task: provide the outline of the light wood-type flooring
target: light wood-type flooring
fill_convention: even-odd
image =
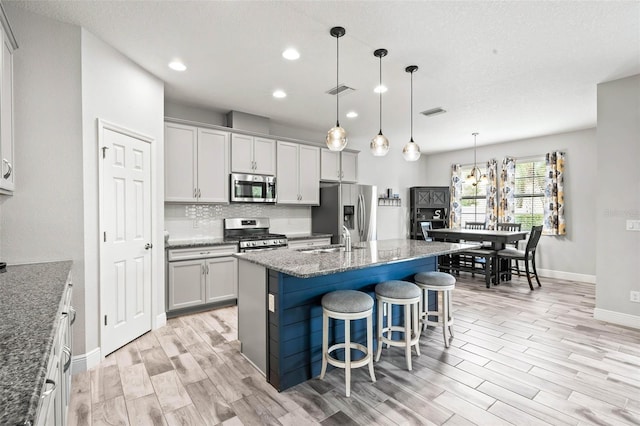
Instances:
[[[301,426],[310,424],[337,425],[363,424],[530,425],[584,425],[589,424],[640,425],[640,331],[593,320],[595,285],[543,278],[541,288],[530,291],[525,280],[518,279],[487,290],[482,278],[460,275],[454,294],[455,337],[449,350],[444,348],[440,329],[425,331],[420,342],[421,356],[413,355],[413,372],[406,371],[402,348],[385,349],[379,363],[375,363],[376,383],[371,383],[366,367],[353,371],[351,398],[344,397],[344,371],[336,369],[329,372],[324,381],[313,379],[280,393],[274,390],[240,354],[236,328],[236,308],[227,308],[171,319],[166,326],[145,335],[109,356],[96,368],[74,376],[68,425],[244,425],[276,424]]]

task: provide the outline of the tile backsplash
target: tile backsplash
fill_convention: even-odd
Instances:
[[[311,232],[311,207],[305,206],[285,206],[262,204],[241,203],[224,205],[214,204],[165,204],[165,230],[169,232],[171,239],[176,239],[216,237],[223,237],[223,219],[234,217],[270,217],[270,231],[276,233],[283,233],[288,235],[307,234]]]

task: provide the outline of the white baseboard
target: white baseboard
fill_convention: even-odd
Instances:
[[[164,326],[165,324],[166,326],[167,320],[166,313],[164,312],[156,316],[155,323],[155,324],[152,328],[152,329],[156,329]]]
[[[554,278],[566,280],[582,282],[594,284],[596,283],[596,276],[594,275],[581,274],[569,272],[562,271],[558,271],[538,268],[537,271],[539,276],[542,277]]]
[[[71,368],[72,374],[80,373],[88,370],[96,366],[100,363],[101,359],[101,351],[99,347],[90,352],[72,357],[72,363]]]
[[[594,317],[595,319],[624,326],[633,328],[640,329],[640,316],[631,315],[629,314],[606,310],[598,308],[594,308]]]

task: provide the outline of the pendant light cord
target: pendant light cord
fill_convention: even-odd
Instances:
[[[411,106],[410,107],[410,142],[413,142],[413,71],[409,74],[411,74],[411,85],[410,102]]]
[[[339,122],[339,67],[339,37],[336,37],[336,48],[337,56],[336,77],[336,127],[340,127]]]
[[[382,129],[381,131],[382,125],[382,65],[381,67],[382,59],[382,55],[380,55],[379,58],[379,87],[378,85],[379,93],[379,119],[380,127],[379,134],[382,134]]]

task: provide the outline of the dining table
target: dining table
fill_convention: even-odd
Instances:
[[[496,252],[505,248],[507,244],[516,243],[527,238],[528,231],[481,230],[479,229],[463,229],[442,228],[438,229],[430,229],[428,233],[430,237],[437,241],[452,242],[459,242],[463,241],[489,243],[492,245],[486,249]],[[491,256],[492,269],[498,271],[495,275],[495,283],[498,285],[501,271],[511,270],[508,261],[498,266],[497,255]],[[485,279],[487,288],[490,288],[491,274],[485,271]],[[454,269],[452,264],[443,264],[442,266],[450,270]],[[510,273],[508,275],[510,279]]]

